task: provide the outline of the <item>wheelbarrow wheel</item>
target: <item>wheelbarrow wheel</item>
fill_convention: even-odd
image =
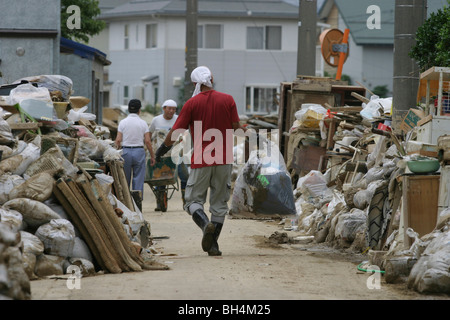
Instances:
[[[167,211],[168,203],[167,196],[168,192],[166,188],[163,189],[165,190],[159,190],[158,193],[157,201],[158,201],[159,207],[163,213]]]

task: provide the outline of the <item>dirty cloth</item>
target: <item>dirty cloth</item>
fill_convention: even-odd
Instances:
[[[208,68],[204,66],[200,66],[193,70],[191,74],[191,81],[196,84],[194,92],[192,98],[201,92],[201,86],[202,84],[206,86],[211,88],[213,87],[212,83],[212,79],[211,72]]]

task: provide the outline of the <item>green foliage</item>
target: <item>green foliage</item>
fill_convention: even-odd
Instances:
[[[341,80],[344,81],[348,81],[348,85],[352,85],[352,80],[350,76],[345,74],[342,74],[341,76]],[[334,79],[336,78],[336,73],[332,75],[330,75],[330,73],[326,71],[324,71],[324,77],[330,77]]]
[[[96,0],[61,0],[61,36],[73,40],[88,43],[89,37],[100,33],[105,28],[106,24],[104,21],[95,19],[101,12],[98,6],[99,2]],[[80,18],[81,25],[79,29],[69,29],[67,26],[67,21],[74,13],[70,11],[67,13],[67,8],[72,5],[77,5],[80,9],[81,20]]]
[[[153,106],[155,105],[148,104],[142,109],[145,111],[155,116],[158,115],[162,113],[162,109],[159,105]]]
[[[389,91],[387,85],[378,85],[380,86],[376,86],[373,90],[371,90],[373,93],[381,98],[386,98]]]
[[[419,27],[416,33],[416,44],[412,48],[409,54],[411,58],[415,59],[419,66],[422,72],[434,66],[446,67],[450,67],[450,7],[445,5],[444,8],[439,10],[435,13],[431,13],[429,18],[425,21],[423,25]],[[450,5],[450,0],[447,0],[448,4]]]

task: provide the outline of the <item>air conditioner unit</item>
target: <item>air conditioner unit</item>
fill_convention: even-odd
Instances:
[[[173,86],[176,87],[180,87],[182,84],[182,78],[180,77],[174,77],[173,80]]]

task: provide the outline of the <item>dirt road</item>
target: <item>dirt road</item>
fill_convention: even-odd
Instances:
[[[221,257],[210,257],[200,249],[201,233],[188,214],[181,210],[180,192],[176,192],[170,201],[168,211],[164,213],[154,211],[155,205],[153,193],[146,184],[143,211],[145,219],[150,222],[155,247],[161,254],[155,258],[171,268],[165,271],[157,270],[116,274],[106,274],[81,278],[79,289],[69,289],[65,279],[52,279],[36,280],[31,282],[32,300],[215,300],[294,300],[315,299],[376,300],[445,299],[447,298],[421,295],[407,289],[405,284],[394,285],[385,283],[382,277],[379,289],[368,287],[368,278],[372,275],[357,270],[357,265],[368,258],[365,256],[336,251],[328,247],[311,244],[278,244],[269,242],[269,237],[277,231],[284,232],[283,227],[276,221],[269,221],[238,219],[226,219],[220,240]],[[298,236],[298,232],[288,231],[289,236]]]

